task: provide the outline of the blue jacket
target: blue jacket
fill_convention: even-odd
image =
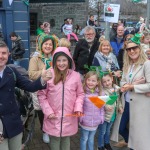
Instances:
[[[34,82],[30,81],[25,77],[23,77],[14,67],[13,70],[8,67],[6,67],[3,73],[3,75],[2,79],[0,83],[0,117],[2,121],[4,130],[4,138],[11,138],[17,135],[23,131],[23,125],[20,116],[19,108],[18,107],[15,98],[15,86],[19,88],[27,91],[34,92],[38,90],[43,89],[43,87],[41,84],[40,78]],[[15,73],[16,77],[16,82],[15,80],[13,72]]]
[[[121,48],[122,49],[124,41],[124,40],[123,38],[119,44],[116,36],[114,37],[111,39],[110,38],[110,43],[113,49],[114,56],[115,54],[117,58],[118,55]]]

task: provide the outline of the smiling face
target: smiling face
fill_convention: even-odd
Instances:
[[[128,43],[126,47],[126,50],[129,57],[132,61],[133,63],[137,62],[140,55],[140,49],[138,45],[134,43]]]
[[[48,40],[42,44],[42,52],[46,55],[52,54],[51,53],[53,50],[53,44],[51,39]]]
[[[102,84],[104,88],[112,88],[113,82],[113,78],[109,75],[107,75],[103,77],[102,80]]]
[[[0,71],[3,70],[3,69],[5,66],[8,60],[9,54],[7,47],[0,47]]]
[[[96,75],[94,75],[90,76],[88,79],[87,77],[86,84],[87,86],[90,90],[95,89],[98,84],[98,80]]]
[[[69,62],[67,57],[63,56],[58,56],[57,60],[56,61],[56,65],[58,69],[62,72],[69,68]]]
[[[110,53],[111,49],[109,42],[105,41],[104,40],[100,50],[104,55],[108,55]]]

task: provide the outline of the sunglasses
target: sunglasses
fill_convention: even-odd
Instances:
[[[129,52],[130,50],[130,53],[132,49],[134,51],[139,47],[137,46],[133,46],[135,47],[126,48],[126,51]]]

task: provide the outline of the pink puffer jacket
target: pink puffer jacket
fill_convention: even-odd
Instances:
[[[50,135],[58,137],[62,136],[62,137],[66,136],[70,136],[76,134],[78,130],[78,118],[73,116],[67,116],[65,115],[72,114],[77,111],[83,112],[83,102],[84,94],[80,77],[80,74],[68,68],[68,72],[65,83],[60,82],[57,84],[55,86],[53,82],[54,78],[54,72],[52,68],[52,70],[53,78],[47,82],[47,88],[38,92],[38,96],[41,108],[42,108],[44,114],[44,118],[43,131],[49,134]],[[49,119],[48,116],[53,113],[58,117],[55,119]],[[69,51],[64,51],[71,59],[70,53],[68,54]],[[55,53],[59,52],[59,48],[57,48],[55,52]]]

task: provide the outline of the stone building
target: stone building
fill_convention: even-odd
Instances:
[[[39,20],[43,22],[46,21],[50,23],[51,25],[51,33],[53,33],[57,35],[59,37],[61,37],[61,26],[64,22],[64,19],[67,18],[71,18],[73,19],[73,23],[74,27],[77,23],[83,27],[85,26],[88,15],[88,0],[30,0],[30,21],[31,35],[35,35],[35,29],[37,28]],[[43,3],[43,2],[47,2],[48,3]]]

